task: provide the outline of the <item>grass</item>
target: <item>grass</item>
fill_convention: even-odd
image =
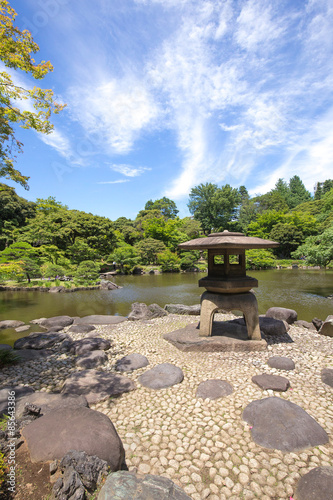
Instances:
[[[11,350],[5,350],[1,349],[0,352],[0,369],[6,366],[14,364],[18,362],[19,358],[20,357]]]

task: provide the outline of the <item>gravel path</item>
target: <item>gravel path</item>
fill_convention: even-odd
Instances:
[[[114,424],[126,450],[126,460],[129,470],[160,475],[170,478],[195,500],[249,499],[274,500],[288,500],[292,496],[298,479],[314,467],[333,465],[333,389],[321,381],[321,370],[325,367],[333,368],[333,339],[292,325],[288,333],[294,343],[276,343],[269,346],[267,351],[250,353],[186,353],[178,350],[163,339],[163,334],[183,327],[189,323],[198,321],[200,317],[171,315],[146,322],[125,322],[115,326],[95,326],[99,335],[112,341],[108,362],[102,369],[114,370],[116,360],[127,354],[138,353],[146,355],[150,362],[149,366],[124,375],[136,381],[137,390],[97,404],[91,407],[108,415]],[[242,412],[251,401],[264,398],[272,395],[281,397],[299,405],[311,415],[329,434],[331,443],[296,453],[285,453],[260,447],[252,439],[249,425],[242,420]],[[24,383],[43,391],[59,391],[66,377],[77,369],[74,365],[74,357],[66,353],[55,353],[47,361],[31,362],[4,369],[0,375],[0,385]],[[184,371],[184,382],[170,388],[154,391],[141,386],[137,381],[139,375],[158,364],[166,362],[173,363]],[[234,393],[216,401],[198,399],[194,396],[199,383],[208,379],[224,379],[232,385]],[[292,387],[285,394],[262,390],[251,381],[252,376],[265,373],[287,376]],[[268,367],[267,360],[274,355],[291,357],[296,365],[295,370],[286,372]],[[225,314],[216,319],[233,319],[233,315]],[[74,334],[73,339],[83,338],[78,334]]]

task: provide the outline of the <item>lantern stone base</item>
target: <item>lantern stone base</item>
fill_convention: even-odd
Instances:
[[[199,335],[199,328],[198,323],[189,324],[184,328],[166,334],[162,337],[183,352],[242,352],[263,351],[267,349],[267,343],[264,339],[258,340],[248,340],[246,332],[235,329],[235,325],[231,325],[226,322],[215,322],[213,328],[213,335],[208,337],[203,337]]]
[[[247,328],[248,336],[250,340],[261,340],[261,336],[259,324],[258,307],[255,295],[251,292],[222,294],[209,292],[204,292],[201,297],[200,331],[199,335],[203,337],[211,336],[214,316],[214,313],[221,309],[228,311],[235,310],[239,310],[243,312]]]

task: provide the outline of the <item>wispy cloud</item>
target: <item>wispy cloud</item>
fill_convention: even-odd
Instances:
[[[129,179],[118,179],[120,180],[108,181],[100,181],[96,183],[98,184],[117,184],[129,182]]]
[[[114,171],[120,173],[128,177],[135,177],[139,176],[145,172],[151,170],[150,168],[146,167],[134,167],[130,165],[126,164],[113,164],[109,167]]]

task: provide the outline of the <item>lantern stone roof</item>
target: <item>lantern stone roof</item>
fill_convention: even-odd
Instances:
[[[188,250],[199,249],[224,249],[228,248],[243,249],[262,249],[278,247],[280,243],[273,241],[264,239],[257,237],[250,237],[246,236],[242,233],[234,232],[229,232],[227,229],[219,233],[212,233],[206,237],[193,239],[194,240],[187,241],[178,245],[180,249]]]

